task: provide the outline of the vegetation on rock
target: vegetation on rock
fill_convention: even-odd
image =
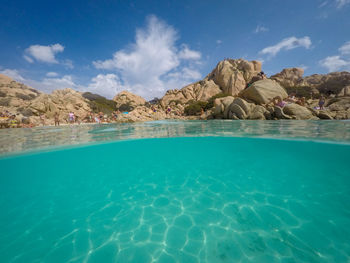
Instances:
[[[116,103],[115,101],[106,99],[106,98],[97,94],[95,94],[88,92],[86,92],[82,94],[83,97],[89,100],[89,105],[93,111],[94,112],[101,112],[109,114],[114,111],[117,110]]]

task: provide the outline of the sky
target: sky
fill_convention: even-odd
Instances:
[[[264,72],[268,75],[276,74],[284,68],[302,67],[307,75],[350,70],[350,0],[215,0],[157,0],[140,1],[114,0],[77,0],[71,1],[1,0],[0,19],[0,72],[32,87],[48,93],[56,89],[71,88],[81,91],[89,91],[112,99],[119,91],[128,90],[149,100],[155,97],[162,97],[168,89],[178,89],[203,78],[214,69],[218,62],[226,58],[253,60],[262,60]]]

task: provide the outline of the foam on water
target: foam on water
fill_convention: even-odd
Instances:
[[[0,248],[1,262],[145,262],[211,262],[350,262],[350,192],[349,165],[350,145],[316,143],[308,141],[297,141],[241,138],[201,137],[188,138],[150,139],[118,142],[0,159],[1,174],[0,179]]]

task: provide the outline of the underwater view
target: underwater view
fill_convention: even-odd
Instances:
[[[230,121],[162,121],[147,123],[24,129],[17,129],[23,139],[19,142],[14,131],[1,142],[2,148],[0,186],[0,250],[2,262],[209,262],[348,262],[350,258],[350,164],[348,160],[350,153],[349,122],[309,122],[306,127],[304,121],[252,121],[248,122]],[[74,147],[64,145],[76,143]],[[0,130],[3,134],[9,130]]]

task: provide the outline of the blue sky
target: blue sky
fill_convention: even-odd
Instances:
[[[350,70],[350,0],[228,0],[215,1],[203,0],[183,1],[179,0],[145,1],[100,1],[36,1],[2,0],[0,15],[0,73],[6,74],[35,88],[48,92],[54,89],[69,88],[97,93],[112,98],[116,93],[126,89],[149,99],[163,96],[166,90],[178,88],[203,78],[224,58],[240,58],[263,61],[263,70],[269,75],[275,74],[288,67],[303,67],[306,75],[336,71]]]

